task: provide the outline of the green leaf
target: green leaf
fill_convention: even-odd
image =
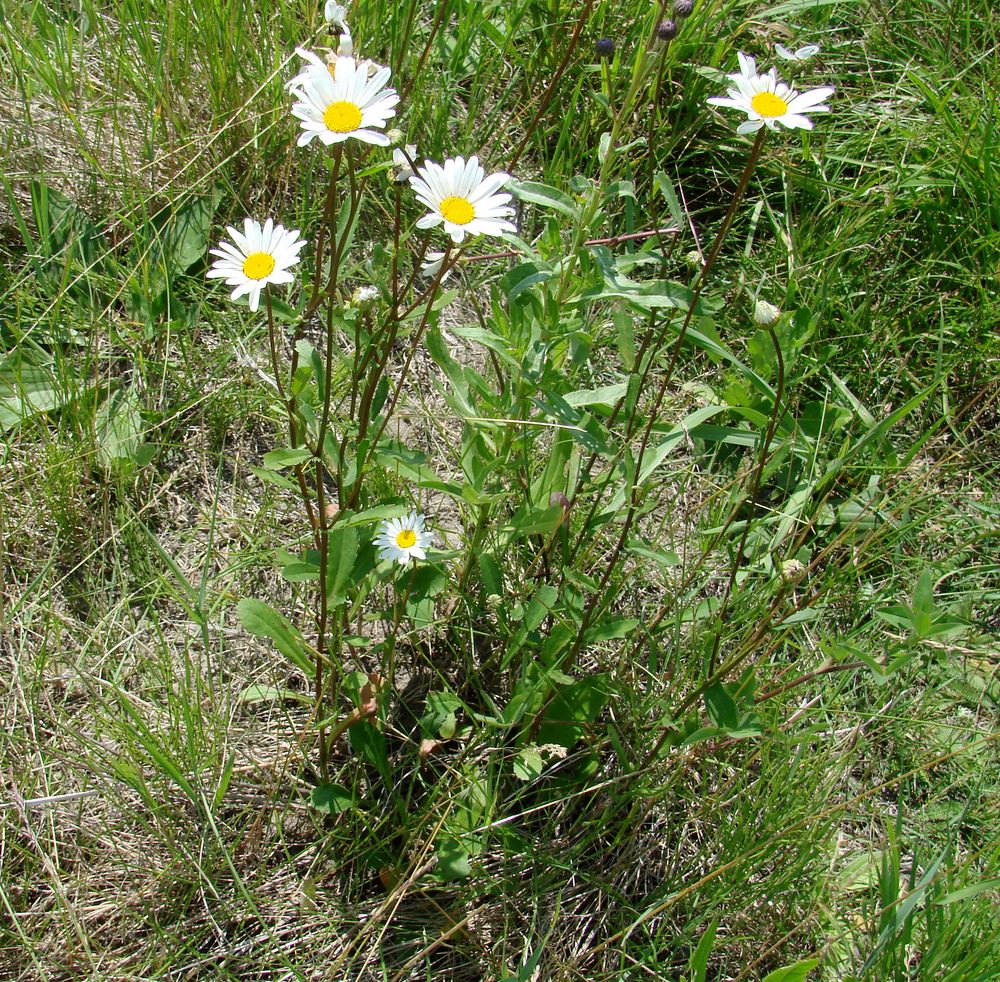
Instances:
[[[739,723],[739,714],[737,705],[721,682],[715,682],[705,690],[704,698],[708,715],[717,726],[727,730],[735,730]]]
[[[306,562],[293,562],[285,565],[281,570],[281,574],[282,578],[289,582],[299,582],[314,581],[319,578],[319,569],[315,564]]]
[[[461,701],[451,692],[444,690],[430,691],[427,696],[425,711],[419,722],[422,733],[428,738],[436,738],[449,739],[454,735],[456,724],[456,711],[462,707]]]
[[[271,639],[279,651],[287,657],[307,675],[312,676],[314,667],[306,652],[302,635],[278,612],[261,601],[253,598],[243,598],[237,605],[237,614],[244,628],[254,636]]]
[[[348,732],[350,745],[359,755],[364,760],[376,768],[382,778],[387,790],[392,786],[391,777],[385,739],[381,731],[376,728],[371,722],[365,720],[349,728]]]
[[[695,951],[690,958],[689,965],[690,982],[706,982],[708,960],[713,948],[719,921],[717,917],[711,922],[699,941]]]
[[[207,195],[190,197],[179,207],[160,233],[158,241],[167,278],[172,281],[178,274],[187,270],[205,256],[210,234],[212,218],[222,197],[221,189],[215,188]]]
[[[584,642],[588,644],[597,643],[608,640],[625,638],[632,635],[639,623],[637,618],[609,618],[598,623],[589,628],[584,637]]]
[[[354,528],[337,525],[330,531],[327,557],[326,588],[328,600],[331,606],[339,606],[347,601],[349,588],[354,584],[352,574],[358,553],[359,543],[358,531]]]
[[[511,191],[518,200],[538,205],[561,213],[570,218],[577,218],[577,209],[575,204],[569,196],[563,192],[544,184],[536,182],[522,182],[514,180],[507,183],[507,190]]]
[[[95,423],[99,457],[105,467],[110,467],[115,461],[134,460],[142,440],[143,428],[140,399],[132,385],[109,395],[96,414]]]
[[[490,553],[480,552],[477,558],[484,590],[487,595],[502,596],[504,591],[502,573],[497,561]]]
[[[765,976],[762,982],[804,982],[811,970],[819,965],[819,959],[807,959],[797,962],[793,965],[778,969]]]
[[[587,733],[587,725],[595,720],[610,698],[606,687],[607,675],[594,675],[577,681],[560,689],[553,699],[544,715],[544,721],[539,729],[536,739],[538,744],[556,744],[570,749]]]
[[[305,447],[297,448],[279,448],[266,453],[263,458],[263,467],[273,470],[279,470],[303,463],[312,457],[312,452]]]
[[[331,784],[321,784],[313,789],[310,796],[311,803],[316,810],[329,815],[336,815],[349,810],[356,806],[355,798],[349,790],[339,784],[329,783]]]
[[[41,355],[31,357],[13,354],[0,361],[0,429],[10,429],[29,418],[61,407],[77,396],[92,388],[92,384],[70,384],[58,382],[54,364],[49,356]]]
[[[256,476],[264,482],[290,491],[299,492],[299,487],[295,482],[285,477],[274,471],[251,465],[249,469]]]
[[[523,781],[530,781],[540,776],[544,769],[543,759],[537,747],[532,745],[522,748],[516,755],[513,762],[513,772],[516,779]]]
[[[300,692],[285,688],[281,688],[264,684],[255,683],[246,687],[238,694],[237,699],[241,704],[251,704],[263,702],[272,702],[293,701],[305,703],[311,702],[310,697]]]
[[[634,554],[652,561],[665,568],[673,567],[680,564],[680,557],[672,551],[654,549],[634,540],[630,540],[626,545],[627,550]]]
[[[566,402],[570,405],[576,407],[582,406],[599,405],[610,408],[626,394],[627,382],[622,382],[595,389],[577,390],[564,396]]]
[[[949,905],[973,898],[985,892],[1000,891],[1000,878],[991,878],[948,893],[936,902],[937,905]]]
[[[531,599],[524,616],[523,623],[526,630],[530,631],[534,630],[540,625],[547,615],[553,611],[558,594],[557,588],[548,584],[543,584],[537,588]]]
[[[447,881],[463,879],[469,876],[471,872],[471,867],[469,861],[471,854],[464,844],[458,840],[449,838],[441,840],[438,844],[436,851],[438,861],[437,872],[442,879]]]

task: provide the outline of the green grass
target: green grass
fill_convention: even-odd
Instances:
[[[331,726],[366,708],[365,675],[383,676],[372,710],[319,758],[310,653],[316,634],[316,584],[287,575],[313,538],[297,491],[262,459],[289,439],[268,358],[268,325],[205,281],[206,253],[228,223],[266,214],[314,239],[324,213],[328,153],[297,147],[284,81],[299,67],[294,46],[323,43],[322,9],[307,3],[13,2],[0,15],[0,763],[0,979],[755,980],[797,962],[811,980],[965,980],[1000,979],[997,687],[997,270],[1000,266],[996,18],[989,4],[702,1],[664,54],[657,106],[646,91],[615,121],[655,12],[646,3],[363,3],[349,13],[357,53],[389,65],[404,99],[395,122],[428,158],[464,153],[565,194],[556,208],[523,200],[517,228],[536,254],[464,265],[447,308],[401,326],[385,372],[393,388],[414,351],[377,458],[363,465],[355,511],[389,504],[426,511],[442,551],[412,577],[364,568],[367,524],[328,638],[337,661],[321,710]],[[729,113],[706,106],[742,49],[769,67],[773,42],[821,44],[801,84],[837,86],[814,130],[769,138],[701,299],[705,306],[671,360],[697,269],[737,189],[749,147]],[[395,202],[384,178],[389,152],[376,149],[357,168],[366,192],[340,288],[387,282]],[[353,330],[339,312],[331,364],[334,431],[350,436]],[[613,277],[658,282],[680,301],[663,316],[606,290]],[[275,643],[246,629],[245,600],[265,601],[305,639]],[[776,330],[782,358],[751,316],[757,293],[786,311]],[[673,225],[678,233],[587,248],[580,243]],[[618,414],[604,388],[640,378]],[[327,463],[327,494],[347,487],[349,468]],[[621,154],[601,160],[600,136],[614,128]],[[618,42],[606,67],[592,53],[602,35]],[[322,406],[322,387],[310,373],[299,396]],[[302,333],[321,352],[325,325],[314,321]],[[575,499],[558,521],[551,493]],[[335,522],[332,549],[354,549]],[[404,224],[420,214],[404,196]]]

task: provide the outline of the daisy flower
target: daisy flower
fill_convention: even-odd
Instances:
[[[384,128],[387,120],[393,116],[400,97],[393,88],[385,86],[390,77],[390,68],[378,68],[369,79],[368,62],[357,63],[353,57],[339,56],[329,68],[314,54],[298,48],[296,52],[310,63],[289,85],[297,100],[291,112],[299,120],[303,131],[298,140],[299,147],[318,137],[326,146],[354,138],[366,143],[385,146],[389,143],[387,135],[375,131]]]
[[[416,511],[412,511],[403,518],[389,520],[382,523],[379,533],[373,542],[379,550],[379,558],[397,561],[402,565],[408,564],[411,559],[422,560],[426,558],[426,550],[433,542],[433,533],[426,531],[424,525],[425,517]]]
[[[779,123],[788,128],[812,129],[813,123],[804,113],[829,112],[829,107],[821,104],[834,93],[833,87],[821,87],[800,94],[778,78],[774,67],[763,75],[757,74],[754,59],[739,52],[740,72],[728,76],[732,84],[725,97],[713,97],[707,100],[709,104],[734,108],[745,112],[749,118],[736,129],[739,134],[753,133],[765,125],[773,131]]]
[[[259,222],[246,218],[243,233],[231,226],[226,226],[232,241],[222,240],[217,249],[210,250],[210,254],[218,257],[206,274],[207,278],[223,278],[227,286],[235,286],[230,298],[234,300],[248,293],[250,311],[258,310],[261,292],[267,284],[288,284],[295,280],[289,269],[299,261],[299,252],[307,242],[300,238],[298,230],[287,230],[269,218],[262,227]]]
[[[775,43],[775,51],[778,56],[787,61],[798,62],[806,61],[820,52],[820,46],[813,44],[803,46],[793,52],[779,43]]]
[[[505,231],[516,231],[516,227],[507,219],[513,215],[513,209],[507,205],[511,197],[508,193],[497,193],[510,179],[510,175],[500,171],[487,177],[476,156],[472,156],[467,162],[462,156],[445,161],[443,166],[428,160],[409,180],[418,198],[431,212],[417,220],[417,228],[428,229],[443,223],[444,229],[457,245],[468,235],[498,235]]]

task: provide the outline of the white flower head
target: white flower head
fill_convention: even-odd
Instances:
[[[375,286],[359,286],[352,294],[351,302],[356,306],[365,306],[371,304],[379,298],[379,291]]]
[[[392,519],[382,523],[380,530],[374,541],[375,546],[379,549],[379,558],[393,560],[405,566],[412,559],[422,560],[426,558],[426,549],[433,543],[433,533],[425,530],[425,517],[416,511],[412,511],[402,518]]]
[[[346,6],[336,2],[336,0],[327,0],[324,12],[325,20],[330,23],[334,30],[338,30],[348,31],[347,16]]]
[[[210,254],[218,257],[206,274],[207,278],[223,278],[227,286],[235,287],[230,298],[234,300],[247,293],[251,312],[258,310],[261,291],[269,284],[287,284],[294,281],[294,275],[288,270],[299,262],[299,252],[307,242],[300,238],[298,230],[286,230],[282,225],[274,225],[272,218],[267,219],[262,227],[259,222],[246,218],[243,233],[231,226],[226,227],[232,241],[222,240],[217,249],[210,250]]]
[[[509,207],[510,193],[496,194],[510,179],[510,175],[500,172],[487,176],[475,155],[467,161],[460,157],[445,160],[443,166],[428,160],[409,180],[419,200],[430,210],[430,214],[421,217],[416,223],[418,228],[427,229],[441,224],[457,245],[468,235],[498,235],[505,231],[516,231],[516,227],[507,219],[513,216],[513,208]]]
[[[820,52],[820,46],[813,44],[803,46],[793,52],[779,43],[775,43],[775,51],[778,56],[784,60],[792,62],[803,62],[812,58]]]
[[[755,304],[754,311],[754,320],[757,325],[762,326],[768,326],[774,324],[780,316],[781,312],[779,308],[763,300],[758,299]]]
[[[303,131],[297,143],[300,147],[318,137],[326,146],[353,138],[371,144],[386,146],[389,142],[385,134],[378,132],[394,114],[400,98],[395,90],[387,86],[390,76],[390,68],[379,68],[369,77],[370,62],[357,63],[353,57],[339,56],[329,67],[312,53],[302,49],[295,49],[309,64],[288,85],[297,100],[291,112],[299,120]]]
[[[778,78],[774,67],[763,75],[757,74],[754,59],[739,52],[740,72],[729,76],[731,85],[725,97],[712,97],[707,100],[709,104],[734,108],[746,113],[749,118],[736,129],[739,134],[752,133],[765,126],[773,130],[779,123],[788,128],[812,129],[813,123],[804,113],[829,112],[829,107],[821,104],[834,93],[833,87],[820,87],[800,94]]]

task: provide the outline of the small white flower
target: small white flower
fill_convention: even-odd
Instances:
[[[405,145],[405,153],[403,148],[397,148],[393,150],[392,163],[393,180],[398,183],[406,183],[414,174],[413,166],[410,162],[415,158],[417,149],[416,145]]]
[[[375,546],[379,549],[379,558],[393,560],[405,566],[412,559],[422,560],[426,558],[426,550],[433,542],[433,533],[426,531],[424,525],[425,517],[414,510],[401,519],[392,519],[383,523],[374,541]]]
[[[325,19],[335,29],[348,30],[347,18],[347,11],[345,6],[336,2],[336,0],[327,0],[324,13]]]
[[[255,312],[259,308],[260,294],[267,284],[288,284],[295,280],[289,269],[299,261],[299,252],[307,242],[299,237],[299,230],[287,230],[269,218],[262,227],[259,222],[246,218],[243,233],[231,226],[226,227],[233,243],[222,239],[217,249],[210,250],[210,254],[218,257],[206,274],[207,278],[223,278],[227,286],[236,286],[230,297],[234,300],[248,293],[250,310]]]
[[[779,43],[775,43],[775,51],[778,56],[787,61],[796,62],[803,62],[815,56],[820,50],[820,46],[814,44],[806,45],[793,52]]]
[[[510,180],[510,175],[499,172],[486,177],[477,157],[473,156],[467,161],[462,157],[446,159],[443,166],[428,160],[409,180],[418,198],[431,212],[417,220],[417,228],[428,229],[443,223],[444,229],[456,244],[461,243],[467,235],[498,235],[505,231],[516,231],[516,227],[507,219],[513,215],[513,209],[507,205],[511,195],[496,193]]]
[[[369,79],[369,62],[358,63],[351,57],[338,57],[329,67],[314,54],[303,49],[295,49],[309,64],[288,85],[297,100],[291,112],[299,120],[303,131],[298,140],[299,147],[318,137],[326,146],[352,138],[368,143],[385,147],[389,141],[385,134],[375,131],[384,128],[388,119],[395,115],[395,108],[400,98],[396,91],[386,85],[390,77],[390,68],[378,68]]]
[[[776,322],[781,314],[780,309],[764,300],[757,300],[755,304],[754,313],[754,320],[757,325],[762,326],[768,326]]]
[[[834,93],[833,87],[821,87],[800,94],[778,79],[774,67],[764,75],[757,74],[754,59],[739,52],[740,72],[729,76],[731,85],[725,97],[712,97],[707,100],[709,104],[734,108],[747,113],[748,119],[737,128],[737,133],[744,134],[755,132],[765,125],[773,131],[779,123],[790,129],[798,128],[811,129],[814,123],[803,113],[829,112],[829,107],[821,104]]]
[[[373,302],[379,298],[379,292],[377,288],[373,286],[363,286],[356,289],[352,296],[352,303],[357,306],[361,306],[369,304]]]

